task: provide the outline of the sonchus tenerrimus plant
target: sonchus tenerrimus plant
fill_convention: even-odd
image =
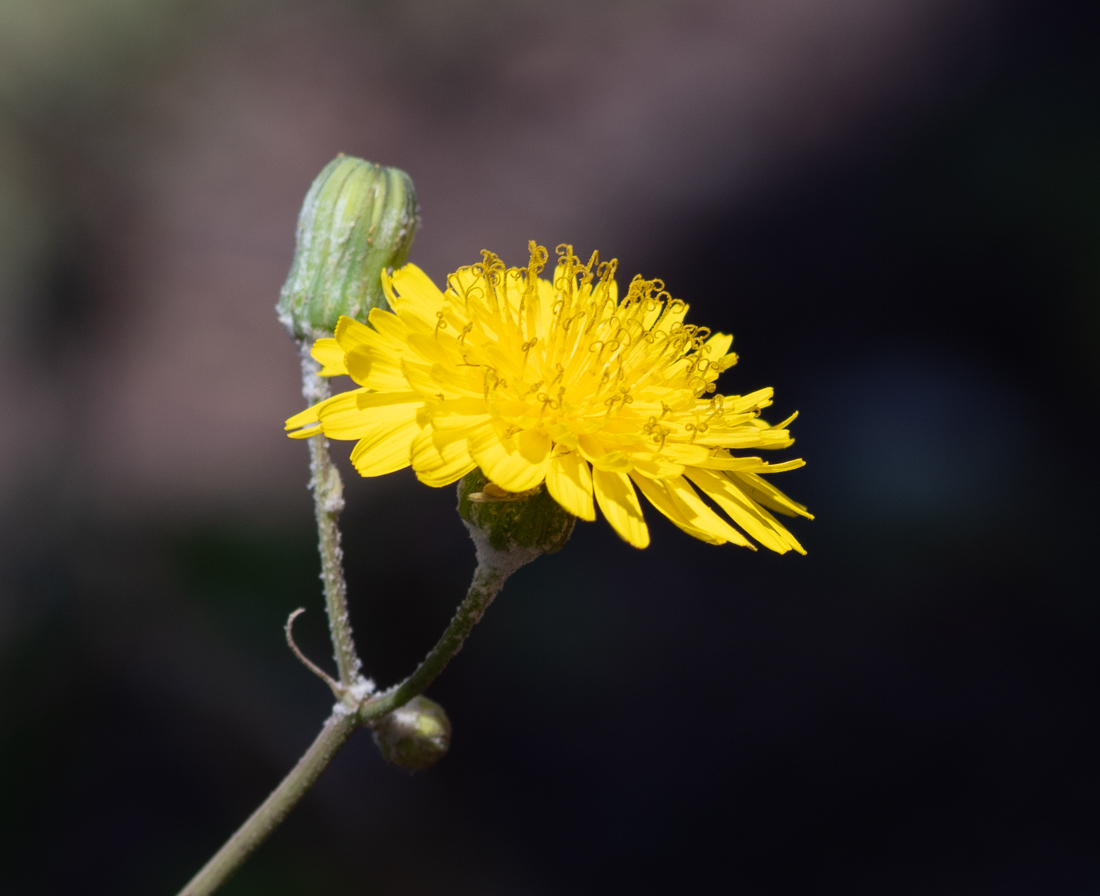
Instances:
[[[180,896],[206,896],[223,884],[278,825],[357,727],[370,728],[385,760],[411,771],[427,768],[445,755],[452,729],[443,707],[422,694],[456,653],[512,572],[540,556],[563,548],[578,519],[594,521],[598,509],[624,542],[645,549],[651,541],[638,493],[683,531],[704,542],[804,553],[802,546],[773,513],[788,517],[811,515],[765,478],[803,465],[802,459],[769,464],[755,453],[791,446],[788,419],[771,425],[761,415],[773,402],[770,387],[739,396],[718,392],[718,378],[737,362],[730,335],[687,323],[688,305],[668,293],[663,282],[635,276],[620,295],[614,261],[582,260],[563,244],[548,275],[549,251],[531,241],[524,267],[509,267],[486,250],[478,263],[457,268],[440,287],[407,259],[420,219],[413,183],[404,172],[342,155],[328,164],[310,187],[299,218],[296,255],[277,307],[279,318],[299,345],[306,409],[285,422],[289,437],[308,441],[327,615],[338,669],[335,678],[301,654],[292,637],[293,613],[285,632],[295,656],[328,685],[337,701],[319,735],[289,775],[183,890]],[[350,462],[361,476],[380,476],[411,466],[420,482],[437,488],[458,482],[459,512],[474,541],[478,563],[470,588],[438,642],[407,679],[383,691],[363,675],[349,620],[338,521],[344,503],[341,478],[329,455],[328,439],[354,441]],[[327,380],[347,375],[357,387],[332,396]]]

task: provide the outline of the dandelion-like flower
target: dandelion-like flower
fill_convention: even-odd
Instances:
[[[735,456],[730,450],[780,449],[793,444],[785,422],[770,426],[759,415],[771,403],[771,387],[738,397],[717,394],[715,380],[738,359],[730,350],[732,336],[683,323],[689,306],[666,293],[663,282],[635,277],[621,300],[614,277],[617,261],[581,263],[569,246],[560,246],[553,281],[538,277],[548,259],[547,251],[531,242],[527,268],[507,268],[495,254],[483,252],[483,262],[455,271],[443,292],[417,267],[410,264],[381,279],[392,311],[371,310],[369,326],[342,316],[332,338],[318,339],[312,350],[324,376],[348,375],[360,388],[331,397],[286,421],[292,438],[325,437],[357,441],[350,458],[362,476],[378,476],[411,466],[420,480],[431,486],[447,486],[479,466],[489,481],[482,497],[504,501],[544,485],[558,504],[577,517],[594,521],[596,504],[624,541],[643,549],[650,539],[635,487],[679,528],[708,543],[754,546],[731,522],[766,547],[780,553],[803,548],[769,510],[788,516],[811,515],[762,477],[803,466],[802,459],[772,465],[755,456]]]

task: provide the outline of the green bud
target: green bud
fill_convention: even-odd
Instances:
[[[458,510],[461,517],[471,529],[485,538],[493,549],[503,552],[522,552],[530,554],[554,553],[563,548],[572,532],[576,518],[557,503],[541,483],[537,488],[525,493],[507,493],[490,483],[480,469],[475,469],[460,481],[458,489],[459,501]]]
[[[373,723],[373,737],[386,761],[410,771],[418,771],[428,768],[444,756],[449,749],[451,734],[451,725],[442,706],[434,701],[421,695],[414,698],[402,707],[382,717]]]
[[[369,310],[385,306],[380,277],[383,269],[405,264],[419,223],[419,208],[411,178],[399,169],[376,165],[358,158],[341,155],[329,163],[315,179],[306,196],[298,220],[294,260],[277,306],[278,317],[294,338],[304,341],[331,335],[341,314],[365,322]]]

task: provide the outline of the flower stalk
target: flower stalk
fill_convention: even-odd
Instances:
[[[318,436],[309,440],[311,480],[310,487],[313,493],[325,598],[331,636],[341,684],[347,689],[359,683],[361,666],[353,638],[347,605],[346,586],[342,562],[341,536],[338,521],[344,506],[342,478],[331,458],[327,438]],[[321,366],[311,357],[308,341],[300,343],[300,351],[304,399],[311,404],[330,396],[328,381],[318,375]]]
[[[500,551],[488,545],[487,541],[479,541],[477,532],[471,528],[477,547],[478,564],[466,596],[440,639],[413,673],[400,684],[366,701],[359,713],[366,724],[404,705],[427,688],[461,649],[470,632],[499,593],[508,577],[519,568],[537,557],[540,552],[527,549]]]

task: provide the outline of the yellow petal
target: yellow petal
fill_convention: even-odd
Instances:
[[[733,471],[748,471],[759,470],[767,468],[768,464],[758,457],[746,456],[731,456],[725,449],[717,449],[716,453],[709,454],[705,459],[690,465],[712,470]]]
[[[432,487],[443,487],[454,483],[478,467],[477,463],[471,460],[465,464],[452,463],[434,472],[417,472],[416,476],[423,483]]]
[[[367,317],[371,325],[383,339],[384,343],[399,356],[403,356],[407,351],[406,340],[411,331],[406,321],[401,319],[396,315],[378,308],[373,308]]]
[[[420,398],[411,392],[395,393],[370,393],[363,389],[337,395],[320,407],[318,415],[326,437],[343,440],[357,440],[369,436],[377,427],[395,419],[415,412],[422,403]]]
[[[781,554],[792,548],[805,555],[805,551],[791,533],[725,476],[698,468],[688,468],[685,474],[728,514],[733,521],[764,546]]]
[[[364,324],[352,318],[345,316],[340,316],[335,331],[335,340],[340,348],[347,352],[360,345],[369,344],[373,331]]]
[[[733,366],[738,362],[739,358],[736,353],[729,353],[715,361],[719,372],[723,372]]]
[[[365,388],[377,391],[406,391],[409,387],[400,367],[395,363],[390,355],[362,344],[345,354],[347,372],[355,382]]]
[[[595,469],[592,475],[595,496],[601,510],[617,533],[630,544],[638,548],[644,548],[648,546],[650,539],[638,499],[630,480],[626,474]]]
[[[747,424],[741,427],[736,427],[725,433],[712,427],[705,435],[696,438],[696,446],[735,448],[758,448],[769,450],[787,447],[794,443],[786,430],[763,429]]]
[[[803,459],[794,459],[780,463],[764,463],[762,467],[755,472],[760,475],[785,472],[803,467],[807,464]]]
[[[422,429],[416,419],[417,405],[403,405],[404,414],[380,422],[370,435],[360,440],[355,447],[351,456],[352,463],[360,474],[365,477],[382,475],[402,469],[410,465],[412,441]]]
[[[324,338],[316,340],[311,351],[311,356],[323,366],[318,375],[328,377],[346,374],[347,370],[344,359],[345,351],[334,338]]]
[[[755,550],[754,546],[739,532],[731,526],[712,509],[706,505],[687,481],[682,477],[667,481],[665,485],[668,491],[682,509],[692,526],[699,528],[721,538],[725,541]]]
[[[322,433],[319,422],[305,426],[293,432],[288,432],[288,437],[294,439],[307,439]]]
[[[650,479],[669,479],[682,476],[685,468],[683,464],[673,462],[659,454],[642,455],[633,454],[634,471]]]
[[[419,405],[421,401],[420,397],[414,392],[410,390],[398,392],[377,393],[362,389],[355,391],[357,407],[361,410],[368,410],[393,405],[413,403]]]
[[[664,483],[635,473],[631,473],[631,479],[651,504],[681,529],[696,538],[712,544],[723,544],[728,540],[692,525],[682,508],[670,495]]]
[[[452,366],[460,361],[460,357],[456,354],[452,354],[440,340],[418,333],[410,333],[408,340],[409,347],[416,356],[415,360],[426,362],[430,364],[441,364]]]
[[[578,447],[583,457],[591,463],[594,468],[610,472],[627,473],[633,468],[633,462],[630,457],[618,450],[608,451],[602,441],[590,435],[581,435],[578,439]]]
[[[523,458],[533,465],[541,465],[546,463],[552,444],[548,435],[543,431],[535,429],[521,431],[514,436],[517,449]]]
[[[741,413],[756,408],[763,408],[771,405],[774,392],[772,387],[766,387],[744,396],[726,396],[723,406],[726,414],[735,413]]]
[[[634,464],[632,458],[621,451],[615,450],[603,455],[591,461],[593,467],[604,471],[613,472],[627,473],[632,469]]]
[[[411,444],[411,463],[418,478],[424,483],[434,487],[441,487],[453,483],[476,467],[476,463],[468,453],[465,434],[452,432],[441,434],[428,427],[419,432],[414,438]]]
[[[286,420],[284,426],[287,431],[293,430],[303,427],[308,427],[311,429],[316,429],[319,423],[317,412],[319,405],[315,405],[302,411]],[[295,433],[291,433],[291,437],[300,437]]]
[[[326,402],[319,410],[318,415],[322,429],[327,437],[335,439],[354,440],[362,438],[369,429],[371,419],[362,415],[356,402],[363,390],[357,390],[352,392],[343,393]]]
[[[391,310],[395,310],[398,300],[393,290],[392,279],[388,271],[383,268],[380,277],[384,295]]]
[[[308,438],[320,432],[320,414],[333,407],[341,408],[354,407],[359,396],[366,393],[361,389],[338,394],[322,401],[288,419],[285,423],[285,429],[290,430],[305,427],[301,431],[288,433],[292,439]]]
[[[533,488],[544,480],[549,461],[549,453],[538,463],[533,463],[521,454],[515,439],[503,437],[493,423],[487,423],[477,428],[468,438],[468,448],[471,455],[488,478],[502,489],[511,492],[522,492]]]
[[[595,519],[592,482],[590,469],[577,452],[570,451],[557,453],[551,457],[546,476],[547,489],[553,498],[567,511],[584,520],[591,521]]]
[[[675,300],[670,302],[666,306],[657,322],[651,330],[655,333],[669,333],[674,325],[682,322],[686,317],[689,307],[685,302]]]
[[[733,335],[718,332],[713,334],[704,344],[702,354],[710,361],[715,362],[724,357],[728,352],[733,340]]]
[[[423,271],[415,265],[410,263],[395,271],[390,279],[396,294],[396,305],[394,310],[402,314],[412,314],[433,326],[437,323],[436,313],[442,309],[445,301],[443,294]]]
[[[456,397],[453,390],[444,388],[432,374],[432,366],[424,363],[416,362],[407,358],[402,360],[401,365],[402,374],[408,385],[422,395],[443,398]]]
[[[670,439],[666,441],[660,452],[666,460],[683,465],[693,465],[702,463],[711,455],[711,451],[699,444],[683,444],[675,442]]]
[[[808,511],[806,507],[796,502],[756,474],[751,472],[738,472],[733,474],[743,491],[753,500],[762,505],[787,516],[801,516],[811,519],[815,518]],[[797,465],[802,466],[804,462],[798,461]],[[777,472],[773,469],[763,472]]]
[[[432,417],[432,425],[438,431],[454,430],[458,429],[469,430],[492,419],[486,411],[485,401],[478,399],[458,398],[437,402],[435,406],[436,410]]]

